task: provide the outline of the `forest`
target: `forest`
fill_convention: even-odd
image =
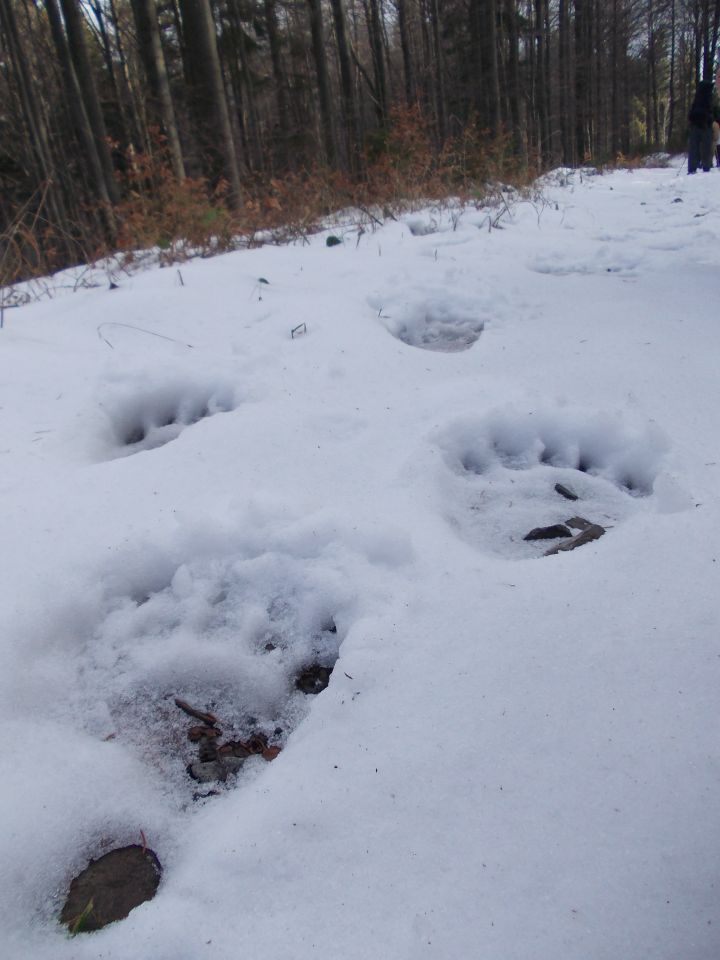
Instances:
[[[527,182],[553,165],[618,165],[647,154],[684,149],[687,111],[698,79],[713,77],[720,22],[719,0],[0,0],[0,285],[120,250],[173,247],[180,237],[196,251],[228,248],[240,234],[249,242],[282,227],[290,237],[326,213],[349,206],[385,211],[408,198],[481,197],[489,179]]]

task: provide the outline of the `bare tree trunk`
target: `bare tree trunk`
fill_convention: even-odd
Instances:
[[[409,106],[413,104],[416,96],[415,89],[415,79],[408,33],[407,8],[407,0],[397,0],[398,26],[403,61],[405,96],[406,104]]]
[[[648,52],[650,85],[649,98],[649,113],[648,146],[655,149],[659,146],[660,137],[659,130],[659,102],[657,53],[654,0],[648,0]]]
[[[368,29],[369,43],[372,57],[377,101],[378,120],[381,124],[385,123],[388,113],[387,85],[384,58],[384,49],[379,4],[379,0],[365,0]]]
[[[303,38],[303,42],[290,43],[289,56],[288,77],[294,78],[288,86],[288,103],[291,116],[293,149],[288,153],[288,163],[293,167],[311,162],[317,155],[316,121],[317,111],[313,84],[311,79],[315,71],[312,61],[312,54],[308,45],[304,40],[307,32],[307,20],[304,2],[298,2],[288,8],[288,29],[293,36]]]
[[[39,104],[38,94],[34,86],[29,68],[29,61],[22,46],[14,10],[12,0],[0,0],[0,28],[5,35],[7,48],[12,61],[22,105],[24,118],[28,128],[31,149],[36,162],[38,174],[37,189],[45,189],[52,217],[63,230],[70,230],[64,202],[59,187],[59,182],[55,173],[48,131]]]
[[[571,132],[573,126],[573,121],[570,76],[570,51],[567,0],[559,0],[558,17],[559,41],[560,122],[563,162],[567,165],[572,165],[574,156]]]
[[[621,107],[622,151],[625,155],[629,155],[631,151],[630,124],[631,95],[630,78],[630,58],[628,54],[628,48],[630,33],[629,12],[626,6],[623,12],[622,22],[623,26],[622,37],[622,62],[621,66],[622,86]]]
[[[129,95],[132,120],[132,136],[134,143],[148,146],[146,126],[143,122],[143,114],[138,93],[132,81],[123,44],[119,19],[115,0],[108,0],[111,21],[113,28],[120,71]]]
[[[545,146],[543,156],[546,161],[552,157],[555,148],[553,130],[551,120],[551,93],[552,87],[550,53],[551,44],[550,39],[550,23],[549,0],[541,0],[541,22],[539,26],[543,40],[542,45],[542,53],[540,67],[540,75],[542,87],[541,91],[543,124],[543,137]]]
[[[241,190],[239,167],[218,50],[216,31],[209,0],[181,0],[181,8],[188,66],[192,79],[197,122],[202,127],[205,138],[203,148],[209,152],[214,152],[218,143],[222,172],[229,185],[229,203],[233,208],[240,204]],[[208,127],[208,113],[213,127]]]
[[[711,68],[715,64],[718,44],[718,35],[720,27],[720,0],[715,0],[713,13],[710,44],[709,61]]]
[[[613,158],[617,158],[620,148],[619,88],[618,59],[619,38],[618,33],[618,0],[613,0],[613,6],[611,27],[611,147]]]
[[[607,114],[605,108],[605,68],[606,64],[604,31],[605,19],[603,13],[604,6],[601,0],[593,0],[591,56],[594,64],[594,85],[590,110],[592,119],[591,128],[591,140],[593,153],[598,153],[602,156],[606,155],[608,142],[607,133]]]
[[[496,137],[500,132],[501,116],[501,105],[498,56],[497,0],[470,0],[470,24],[471,56],[474,74],[477,78],[474,91],[474,101],[482,126],[487,128],[492,137]]]
[[[499,73],[497,17],[497,0],[487,0],[486,5],[486,82],[488,90],[489,121],[492,134],[496,136],[500,133],[502,116]]]
[[[345,15],[343,0],[331,0],[340,72],[340,82],[343,123],[347,147],[347,159],[350,169],[356,171],[359,167],[359,153],[357,107],[351,60],[348,41]]]
[[[97,23],[101,44],[101,48],[106,69],[118,108],[119,114],[122,120],[124,140],[128,143],[132,137],[132,131],[131,124],[127,116],[126,101],[119,86],[113,61],[113,56],[104,13],[99,0],[87,0]]]
[[[430,11],[435,69],[435,96],[438,138],[441,145],[447,138],[447,115],[443,55],[440,33],[440,23],[439,0],[430,0]]]
[[[589,0],[575,0],[575,113],[575,138],[577,157],[581,164],[589,153],[589,145],[587,132],[588,116],[588,92],[589,66],[587,51],[587,32],[588,26],[586,5]]]
[[[287,83],[282,64],[281,49],[276,10],[276,0],[263,0],[264,18],[268,36],[279,130],[279,139],[282,144],[281,153],[279,159],[283,162],[287,162],[287,141],[289,133],[289,116],[286,87]]]
[[[712,66],[710,60],[710,25],[709,0],[703,0],[701,7],[701,19],[700,24],[702,52],[702,79],[710,79],[712,72]]]
[[[115,236],[115,224],[103,169],[84,104],[80,88],[67,45],[60,12],[56,0],[45,0],[46,11],[65,89],[65,96],[79,142],[88,165],[96,196],[103,210],[104,226],[110,240]]]
[[[524,158],[525,154],[523,133],[521,125],[520,112],[520,82],[518,14],[516,6],[516,0],[506,0],[506,21],[508,25],[508,47],[509,69],[508,98],[509,114],[511,122],[514,154],[520,158]]]
[[[93,74],[85,43],[83,17],[78,4],[78,0],[60,0],[64,17],[69,46],[76,74],[79,82],[88,116],[93,132],[105,179],[107,192],[113,204],[118,201],[120,194],[115,178],[113,165],[108,142],[107,133]]]
[[[668,144],[672,147],[674,132],[676,91],[675,86],[676,60],[676,0],[672,0],[671,5],[671,38],[670,61],[669,92],[669,111],[667,136]]]
[[[248,154],[252,159],[252,166],[261,171],[264,167],[264,154],[260,128],[260,121],[258,112],[255,80],[250,65],[250,55],[239,0],[227,0],[226,7],[231,27],[225,60],[226,65],[234,79],[235,96],[238,102],[232,112],[244,129],[249,148]]]
[[[324,29],[321,4],[320,0],[307,0],[309,11],[311,31],[313,56],[315,64],[317,83],[320,118],[321,135],[327,163],[332,166],[335,161],[335,146],[326,55]]]
[[[155,0],[131,0],[138,41],[139,49],[147,77],[150,94],[155,103],[161,124],[166,137],[173,174],[182,181],[186,175],[171,93],[165,57],[162,45]]]

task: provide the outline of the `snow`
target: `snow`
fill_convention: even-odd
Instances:
[[[6,960],[259,958],[371,960],[709,960],[720,955],[718,788],[720,429],[718,417],[720,171],[688,178],[678,160],[666,168],[603,174],[558,171],[530,201],[510,196],[507,211],[428,209],[360,235],[348,225],[341,246],[326,248],[325,236],[120,276],[120,289],[50,278],[52,297],[6,312],[0,339],[1,646],[0,939]],[[100,932],[69,937],[57,920],[71,877],[106,849],[140,841],[141,830],[165,869],[157,897]],[[175,696],[216,714],[226,732],[264,731],[284,748],[272,763],[255,756],[213,797],[184,772],[193,752]],[[575,516],[603,525],[606,535],[573,551],[543,558],[549,542],[525,542],[527,531]],[[301,667],[338,658],[328,688],[314,697],[293,686]],[[560,482],[580,497],[569,503],[553,489]]]

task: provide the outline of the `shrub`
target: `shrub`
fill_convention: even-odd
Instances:
[[[206,255],[228,249],[232,244],[232,220],[225,198],[228,186],[222,182],[213,190],[209,189],[206,180],[199,178],[176,179],[162,154],[138,154],[131,151],[125,175],[126,198],[116,209],[118,225],[118,245],[121,250],[135,250],[143,248],[159,248],[161,262],[175,262],[195,254]]]

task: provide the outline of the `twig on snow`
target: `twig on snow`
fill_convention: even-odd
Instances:
[[[114,349],[113,344],[100,332],[102,327],[111,325],[124,327],[130,329],[185,346],[190,349],[194,348],[192,344],[182,342],[174,338],[143,328],[135,325],[117,321],[106,321],[98,325],[97,330],[98,336],[110,347]]]
[[[185,701],[178,698],[174,698],[175,705],[184,712],[196,719],[200,720],[209,726],[214,726],[218,724],[218,720],[213,714],[200,711],[193,707]]]

